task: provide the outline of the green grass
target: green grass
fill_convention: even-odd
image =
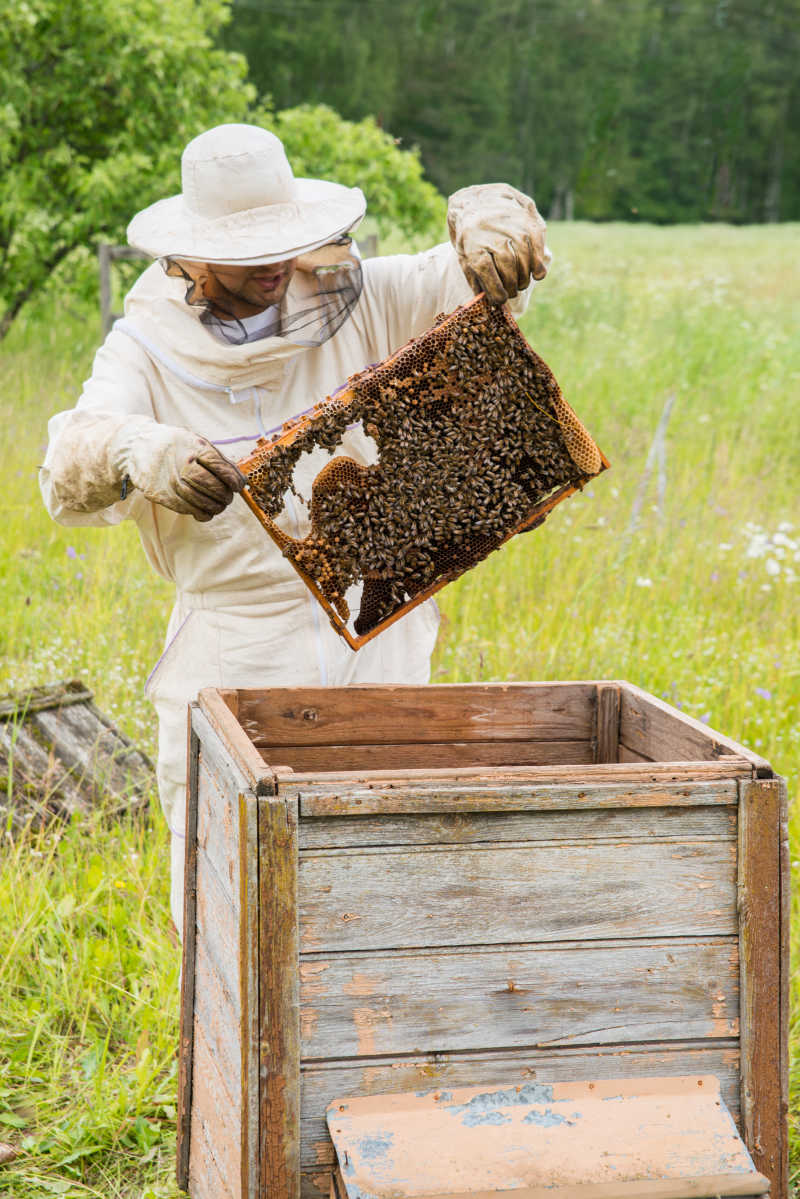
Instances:
[[[798,227],[665,229],[567,224],[550,227],[555,264],[524,322],[525,331],[606,453],[613,469],[555,511],[542,530],[516,540],[440,596],[445,621],[433,671],[436,680],[628,678],[757,750],[790,779],[790,798],[797,799],[800,679],[800,517],[795,470],[800,460],[800,424],[796,417],[800,356],[795,327],[800,285],[793,263]],[[157,806],[150,824],[114,824],[101,818],[6,847],[0,878],[0,1136],[22,1148],[16,1163],[0,1168],[0,1194],[37,1199],[53,1195],[166,1199],[177,1194],[173,1182],[178,954],[168,931],[167,842]],[[154,750],[154,724],[141,685],[158,652],[170,603],[169,587],[149,574],[133,530],[68,530],[52,525],[41,507],[35,478],[49,413],[70,405],[90,367],[99,321],[64,309],[30,313],[2,346],[3,537],[0,691],[79,675],[94,688],[99,703],[146,751]],[[655,427],[670,393],[676,397],[667,434],[667,491],[662,507],[652,478],[634,530],[630,518]],[[800,1112],[800,1077],[794,1075],[793,1112]],[[796,848],[800,829],[793,814],[791,833]],[[793,1170],[800,1176],[800,1145]]]

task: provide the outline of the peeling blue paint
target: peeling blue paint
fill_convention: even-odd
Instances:
[[[624,1097],[620,1094],[609,1096],[603,1097],[603,1102],[616,1101],[622,1101]]]
[[[451,1115],[461,1117],[461,1122],[468,1127],[490,1124],[498,1125],[512,1122],[510,1117],[497,1109],[513,1106],[527,1106],[531,1104],[552,1101],[553,1087],[536,1083],[530,1083],[523,1086],[482,1093],[473,1097],[466,1104],[450,1104],[447,1109]]]
[[[500,1125],[512,1123],[511,1117],[497,1110],[487,1112],[469,1111],[465,1111],[462,1117],[462,1125],[469,1127],[475,1127],[483,1125]]]
[[[386,1155],[391,1148],[394,1140],[394,1134],[387,1132],[387,1133],[364,1137],[359,1140],[358,1145],[359,1152],[365,1161],[375,1162]]]
[[[513,1106],[528,1106],[534,1103],[544,1103],[553,1101],[553,1086],[536,1083],[529,1083],[520,1087],[488,1092],[477,1095],[464,1104],[451,1104],[446,1109],[454,1116],[462,1116],[462,1123],[469,1126],[479,1123],[503,1123],[510,1122],[510,1117],[492,1121],[474,1119],[492,1112],[500,1114],[496,1109]]]
[[[549,1127],[565,1123],[568,1124],[573,1123],[564,1116],[554,1112],[549,1107],[542,1111],[532,1110],[525,1116],[522,1122],[528,1124],[535,1124],[545,1127]]]

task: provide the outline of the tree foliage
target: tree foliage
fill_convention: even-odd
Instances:
[[[184,143],[208,125],[223,119],[242,119],[255,93],[246,80],[246,63],[241,56],[215,47],[213,40],[228,12],[221,0],[73,0],[20,0],[6,7],[0,29],[0,59],[3,75],[3,101],[0,107],[0,165],[4,183],[0,200],[0,300],[4,309],[3,328],[7,328],[26,299],[44,284],[55,267],[78,246],[95,246],[100,240],[119,239],[131,215],[145,204],[179,188],[179,154]]]
[[[279,107],[305,102],[326,102],[351,120],[372,112],[403,143],[419,145],[427,173],[444,192],[472,182],[505,179],[534,194],[544,212],[601,219],[645,219],[662,222],[718,219],[754,222],[800,217],[800,0],[374,0],[366,7],[344,0],[233,0],[234,16],[224,35],[227,44],[247,53],[254,82]]]
[[[346,121],[329,106],[316,104],[259,114],[259,123],[273,130],[282,140],[296,175],[325,178],[345,185],[361,187],[367,197],[368,209],[382,231],[394,226],[409,235],[427,232],[434,234],[444,229],[445,200],[424,177],[422,164],[416,151],[399,151],[395,139],[380,128],[371,116],[354,123]]]
[[[442,200],[424,179],[418,157],[405,153],[369,118],[351,125],[326,106],[280,113],[256,104],[256,91],[248,81],[245,57],[218,44],[220,31],[229,14],[228,0],[17,0],[4,4],[0,32],[0,169],[4,181],[0,198],[0,338],[26,301],[47,284],[55,271],[74,279],[94,273],[89,253],[102,241],[125,242],[125,227],[135,212],[153,201],[180,191],[180,155],[185,143],[205,129],[222,122],[263,121],[284,137],[296,171],[362,185],[379,222],[391,222],[410,232],[442,218]]]

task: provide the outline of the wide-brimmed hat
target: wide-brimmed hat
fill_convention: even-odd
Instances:
[[[137,214],[127,228],[128,243],[156,258],[167,257],[222,264],[251,265],[280,261],[310,252],[352,229],[364,215],[366,202],[361,190],[322,180],[295,178],[280,140],[268,131],[252,125],[225,124],[202,133],[187,145],[182,156],[182,193],[157,202]]]

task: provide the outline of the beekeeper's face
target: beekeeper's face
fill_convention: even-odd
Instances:
[[[208,271],[230,295],[250,306],[256,311],[278,304],[285,294],[296,268],[296,259],[292,258],[276,263],[251,266],[240,266],[208,264]]]

